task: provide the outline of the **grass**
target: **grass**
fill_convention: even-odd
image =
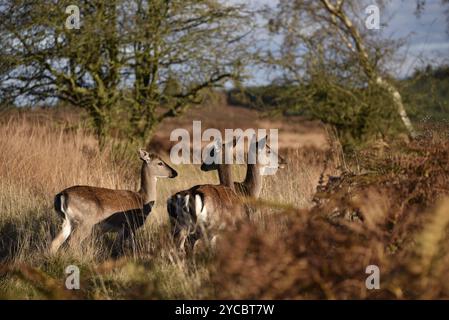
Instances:
[[[179,176],[175,180],[161,179],[158,183],[158,197],[155,209],[144,227],[138,232],[135,251],[129,251],[120,263],[111,260],[110,252],[113,235],[108,235],[92,241],[81,249],[72,249],[65,247],[53,258],[48,253],[49,244],[61,225],[61,221],[53,209],[53,198],[56,193],[70,185],[90,185],[111,188],[138,190],[140,164],[137,153],[124,156],[117,160],[112,145],[100,152],[94,139],[85,129],[56,125],[51,119],[34,121],[24,117],[16,117],[0,124],[0,226],[0,259],[6,267],[0,278],[0,295],[7,298],[37,299],[42,298],[66,298],[70,296],[65,290],[46,290],[36,272],[42,272],[42,277],[50,277],[61,289],[65,280],[64,268],[71,264],[79,266],[84,280],[81,296],[85,298],[102,299],[129,298],[138,295],[149,298],[197,298],[206,297],[205,284],[209,278],[210,261],[203,257],[184,260],[173,246],[169,232],[165,201],[171,194],[197,184],[219,183],[215,172],[204,173],[195,165],[176,166]],[[314,181],[319,177],[318,167],[313,173],[298,162],[294,169],[301,173],[301,177],[294,177],[285,171],[278,174],[286,183],[280,186],[273,177],[267,178],[263,196],[274,201],[290,203],[296,206],[308,206],[312,197]],[[245,169],[239,166],[235,173],[242,179]],[[299,151],[291,151],[291,157],[302,157]],[[109,267],[99,273],[105,263]]]
[[[371,147],[345,159],[334,142],[328,151],[309,149],[292,149],[280,151],[288,163],[287,168],[266,179],[260,202],[252,203],[256,210],[251,220],[243,222],[234,230],[224,231],[215,254],[183,257],[173,245],[169,230],[165,201],[173,193],[197,184],[219,182],[215,173],[202,173],[197,165],[174,166],[180,175],[175,180],[159,180],[156,208],[137,235],[135,250],[127,250],[124,256],[118,259],[111,258],[113,235],[94,237],[81,248],[64,247],[54,257],[48,254],[49,243],[62,224],[53,210],[53,195],[71,185],[87,185],[136,190],[138,186],[140,164],[136,153],[118,155],[112,144],[101,152],[91,134],[81,127],[61,125],[51,119],[35,121],[25,117],[15,117],[0,123],[0,273],[0,298],[29,299],[188,299],[215,298],[282,299],[449,298],[449,263],[449,204],[447,198],[449,191],[449,138],[441,131],[412,143],[394,142],[386,145],[382,152]],[[81,269],[81,291],[65,290],[65,267],[75,265]],[[381,271],[381,290],[366,290],[366,266],[377,264]],[[234,172],[239,179],[243,178],[244,168],[236,167]]]

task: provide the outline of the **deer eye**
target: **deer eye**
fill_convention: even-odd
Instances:
[[[162,162],[158,162],[158,166],[163,166],[163,163]]]

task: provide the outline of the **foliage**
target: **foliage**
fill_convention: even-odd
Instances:
[[[355,84],[344,84],[323,69],[321,75],[316,75],[308,85],[277,82],[271,85],[230,90],[227,97],[230,103],[260,110],[270,113],[275,112],[281,112],[285,115],[299,115],[320,120],[334,127],[338,136],[346,149],[362,145],[379,138],[387,139],[392,138],[402,131],[398,115],[391,107],[391,97],[378,87],[354,88]],[[412,118],[417,122],[420,129],[425,129],[426,122],[435,127],[439,121],[443,126],[449,119],[448,91],[449,86],[448,67],[442,66],[437,68],[428,67],[422,70],[418,70],[409,78],[394,81],[402,95]]]
[[[267,46],[268,49],[260,53],[260,60],[262,64],[273,68],[279,75],[274,84],[283,87],[276,99],[276,104],[292,112],[299,112],[311,115],[334,127],[345,146],[349,146],[368,141],[377,136],[387,136],[399,128],[407,129],[411,136],[415,136],[415,132],[409,120],[400,95],[393,82],[388,75],[387,66],[402,43],[382,38],[375,32],[371,32],[364,26],[365,18],[362,14],[369,1],[332,1],[328,0],[312,1],[289,0],[280,2],[275,11],[267,8],[264,13],[269,31],[281,41],[279,46]],[[382,7],[386,2],[381,1],[376,4]]]
[[[237,231],[227,234],[221,243],[212,278],[212,287],[216,289],[216,297],[227,299],[445,299],[449,296],[447,260],[449,256],[449,191],[448,187],[449,172],[447,131],[445,135],[425,138],[408,146],[398,144],[382,155],[374,154],[371,148],[358,156],[359,171],[347,171],[337,177],[332,177],[318,188],[315,198],[316,205],[310,210],[285,210],[267,218],[264,224],[251,222],[241,224]],[[365,284],[368,275],[365,269],[370,265],[377,265],[380,271],[380,290],[368,290]]]
[[[335,133],[346,150],[362,145],[379,138],[391,138],[402,131],[400,120],[395,110],[391,108],[391,97],[378,87],[369,87],[356,89],[339,84],[329,75],[318,76],[310,83],[306,85],[293,85],[289,84],[277,85],[272,85],[265,87],[249,88],[242,91],[230,91],[229,96],[230,103],[244,105],[271,113],[281,112],[285,115],[300,115],[307,118],[320,120],[335,129]]]
[[[262,195],[263,201],[253,203],[255,209],[249,221],[242,221],[234,231],[224,230],[215,255],[182,257],[172,243],[163,201],[169,194],[197,183],[207,183],[216,178],[189,166],[177,168],[184,179],[177,179],[169,183],[160,182],[155,211],[136,237],[135,250],[127,250],[120,260],[111,259],[110,249],[114,240],[112,235],[98,237],[78,248],[64,248],[55,256],[48,255],[48,247],[61,222],[52,211],[52,195],[65,186],[78,183],[130,189],[134,188],[138,174],[138,162],[132,157],[112,160],[109,147],[100,152],[93,137],[83,130],[57,126],[54,121],[42,118],[37,121],[28,116],[7,119],[0,124],[0,145],[3,152],[0,156],[0,290],[2,298],[27,299],[133,299],[262,298],[291,299],[440,298],[449,297],[447,260],[449,256],[448,202],[438,202],[449,195],[449,136],[447,131],[438,130],[407,145],[399,142],[386,146],[382,152],[371,146],[355,154],[353,158],[344,157],[336,146],[326,151],[312,149],[290,150],[282,154],[288,161],[288,167],[266,181]],[[74,264],[81,269],[81,291],[71,292],[64,289],[65,267]],[[380,290],[366,290],[366,267],[372,263],[380,267]]]
[[[65,8],[72,3],[68,1],[36,1],[8,0],[0,6],[0,54],[2,63],[0,67],[0,100],[4,103],[17,103],[21,104],[50,103],[56,99],[64,101],[87,110],[102,145],[105,137],[116,131],[138,142],[147,142],[158,124],[168,117],[175,117],[193,104],[199,103],[202,90],[221,85],[224,80],[238,76],[238,71],[245,60],[242,50],[244,46],[243,36],[251,26],[246,13],[241,6],[226,5],[214,0],[188,1],[145,0],[81,1],[77,3],[81,13],[81,30],[65,28],[66,13]],[[174,78],[178,84],[177,90],[164,90]]]
[[[449,66],[442,66],[435,69],[429,66],[422,70],[416,70],[412,76],[400,82],[399,84],[403,93],[404,100],[413,112],[412,115],[416,120],[429,120],[432,122],[439,122],[449,121]]]

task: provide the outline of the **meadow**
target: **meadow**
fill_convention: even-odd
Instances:
[[[0,2],[0,299],[374,299],[449,299],[449,69],[447,63],[447,36],[448,0],[379,1],[363,0],[293,0],[271,1],[178,0],[50,1],[13,0]],[[199,165],[174,165],[169,159],[173,129],[186,129],[192,135],[194,120],[200,120],[203,133],[207,129],[266,129],[279,129],[279,153],[287,164],[274,175],[265,177],[259,199],[241,199],[239,195],[222,191],[197,192],[186,197],[191,216],[206,218],[210,233],[219,232],[217,246],[186,254],[174,242],[165,201],[172,195],[200,184],[219,184],[217,172],[202,172]],[[56,254],[50,254],[50,243],[61,230],[62,221],[54,209],[55,201],[68,218],[60,238],[71,232],[71,224],[90,227],[102,218],[133,216],[137,200],[146,215],[153,202],[155,176],[176,178],[158,180],[156,205],[129,245],[118,254],[116,234],[94,234],[85,241],[73,235],[74,246],[64,244]],[[76,189],[71,196],[54,196],[70,186],[82,185],[138,191],[142,159],[148,183],[142,183],[145,196],[127,193],[97,192],[102,198]],[[80,286],[74,291],[67,287],[72,270],[79,270]],[[232,167],[234,180],[243,181],[245,164]],[[144,152],[140,148],[159,155],[178,174]],[[214,198],[212,205],[199,207],[198,196]],[[259,191],[259,182],[252,181],[241,188]]]
[[[440,128],[427,128],[418,140],[411,142],[400,140],[374,144],[351,155],[344,155],[335,139],[328,136],[328,147],[320,149],[312,147],[284,148],[281,153],[288,163],[287,167],[265,179],[261,200],[250,204],[254,209],[250,221],[241,221],[236,230],[224,232],[215,252],[184,257],[172,242],[166,208],[166,199],[175,192],[203,183],[218,183],[217,174],[201,172],[198,165],[174,166],[179,175],[175,180],[161,179],[158,183],[158,196],[155,208],[144,226],[137,234],[134,247],[129,247],[121,258],[112,258],[111,249],[114,235],[95,236],[78,249],[64,247],[53,257],[48,252],[49,244],[62,223],[53,210],[53,196],[70,185],[87,185],[136,190],[139,183],[140,162],[136,152],[122,152],[111,143],[100,151],[92,134],[75,119],[57,121],[52,113],[47,117],[33,118],[14,113],[1,118],[0,132],[0,298],[28,299],[282,299],[449,298],[449,250],[448,241],[449,213],[449,135]],[[65,288],[65,267],[75,265],[81,269],[81,289],[70,291]],[[377,265],[380,271],[380,290],[368,290],[365,284],[368,265]],[[235,167],[236,180],[243,179],[244,167]]]

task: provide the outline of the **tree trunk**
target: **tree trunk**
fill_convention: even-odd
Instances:
[[[403,104],[401,95],[397,89],[391,84],[387,81],[378,76],[375,82],[381,87],[388,91],[392,95],[393,102],[402,121],[409,133],[411,138],[416,138],[417,134],[408,116]]]
[[[393,85],[381,77],[376,69],[375,65],[370,61],[368,52],[366,48],[362,37],[359,31],[350,19],[343,9],[343,1],[337,1],[336,5],[332,4],[329,0],[321,0],[321,1],[330,14],[337,18],[342,22],[346,29],[341,31],[347,32],[352,39],[355,45],[355,49],[351,44],[346,37],[343,37],[349,49],[358,53],[359,62],[368,78],[376,82],[376,84],[387,91],[392,97],[398,113],[411,138],[415,138],[417,135],[409,118],[404,107],[400,93]]]

